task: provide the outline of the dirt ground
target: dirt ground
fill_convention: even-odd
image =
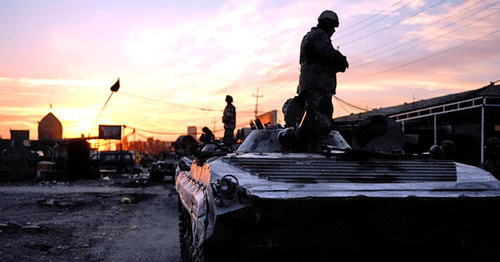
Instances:
[[[151,184],[150,182],[143,184],[129,180],[113,181],[94,180],[71,183],[56,183],[0,184],[0,260],[5,261],[180,261],[178,237],[178,218],[176,193],[172,182]]]

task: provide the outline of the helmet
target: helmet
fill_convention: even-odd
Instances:
[[[330,10],[326,10],[322,12],[318,18],[318,21],[322,21],[332,23],[336,26],[340,25],[339,24],[339,20],[338,17],[336,13]]]

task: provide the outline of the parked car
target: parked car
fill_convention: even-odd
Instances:
[[[117,151],[105,151],[95,152],[91,155],[90,162],[91,170],[94,172],[115,172],[120,174],[123,173],[136,173],[140,172],[136,161],[136,157],[134,151],[128,150],[121,150]]]

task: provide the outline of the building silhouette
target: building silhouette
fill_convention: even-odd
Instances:
[[[62,125],[60,121],[51,113],[49,113],[39,122],[38,129],[38,140],[41,141],[50,141],[61,140],[63,131]]]
[[[352,140],[353,131],[358,123],[369,116],[378,114],[386,115],[399,123],[406,135],[405,152],[410,153],[421,153],[429,150],[432,145],[439,145],[447,139],[456,144],[456,154],[454,159],[459,162],[479,166],[485,159],[484,151],[485,141],[493,137],[500,138],[500,85],[490,85],[474,90],[437,97],[385,108],[376,109],[367,112],[340,117],[334,119],[334,129],[338,130],[348,141]]]

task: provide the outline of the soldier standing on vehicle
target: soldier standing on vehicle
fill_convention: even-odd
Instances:
[[[318,25],[314,27],[304,36],[301,44],[300,57],[300,66],[301,64],[299,83],[296,99],[297,103],[305,103],[306,111],[306,116],[299,132],[299,136],[303,135],[307,141],[307,152],[316,152],[320,150],[321,144],[328,138],[333,112],[332,97],[336,92],[336,72],[344,72],[349,66],[346,57],[336,49],[334,49],[330,39],[339,23],[337,14],[329,10],[322,12],[318,19]]]
[[[236,111],[234,105],[232,104],[233,100],[232,96],[228,95],[227,94],[225,101],[227,102],[227,106],[225,107],[222,119],[223,124],[224,122],[224,127],[225,131],[223,141],[226,144],[232,144],[234,135],[234,131],[236,123]]]

